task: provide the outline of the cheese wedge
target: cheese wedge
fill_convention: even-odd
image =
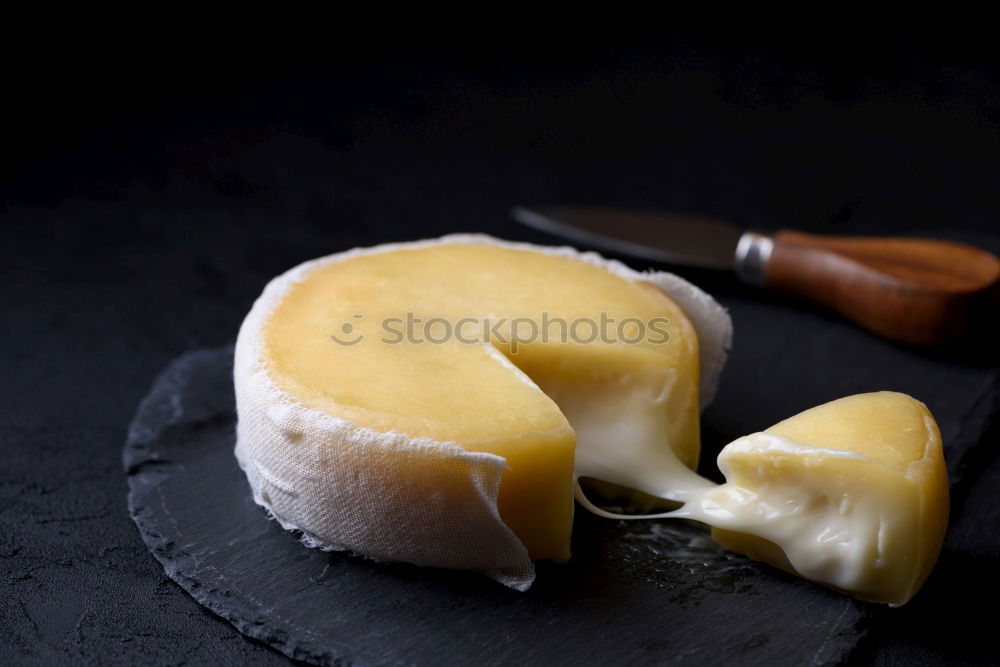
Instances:
[[[723,546],[866,600],[900,606],[910,599],[924,583],[940,552],[948,520],[948,482],[939,429],[925,405],[906,395],[890,391],[846,397],[817,407],[726,446],[717,459],[728,483],[702,494],[686,508],[689,515],[713,525],[713,538]]]
[[[939,428],[925,405],[906,395],[889,391],[851,396],[821,405],[725,447],[718,460],[728,482],[701,501],[700,511],[710,515],[714,538],[725,548],[742,553],[870,601],[899,606],[908,601],[922,585],[936,561],[942,545],[948,521],[948,479]]]
[[[592,254],[501,242],[482,236],[454,237],[342,253],[305,264],[272,281],[245,320],[236,345],[235,381],[239,419],[236,453],[256,498],[286,527],[301,530],[307,543],[325,548],[349,550],[378,559],[484,571],[514,588],[527,588],[533,577],[532,559],[568,560],[575,477],[590,476],[630,486],[636,472],[657,489],[669,478],[690,477],[699,453],[699,406],[709,401],[731,337],[730,319],[710,296],[670,274],[640,274]]]
[[[906,395],[890,391],[848,396],[806,411],[763,431],[736,440],[722,449],[717,462],[727,481],[721,485],[691,483],[682,476],[665,481],[671,499],[685,502],[681,509],[657,515],[618,515],[595,506],[578,488],[578,497],[583,505],[598,515],[619,519],[684,518],[711,524],[713,538],[724,547],[865,600],[899,606],[911,599],[929,575],[942,546],[948,519],[948,480],[939,428],[925,405]]]

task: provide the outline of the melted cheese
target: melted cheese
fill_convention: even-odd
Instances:
[[[947,480],[938,428],[924,405],[904,395],[886,392],[849,397],[813,409],[726,446],[717,461],[727,481],[718,486],[692,473],[699,456],[699,393],[704,397],[703,370],[714,383],[729,336],[729,321],[715,303],[691,286],[663,273],[647,278],[595,258],[466,237],[335,255],[298,268],[271,284],[246,320],[237,343],[236,390],[240,418],[236,452],[258,500],[287,527],[301,529],[311,544],[426,565],[480,569],[516,588],[526,589],[534,575],[528,559],[568,559],[575,487],[579,501],[599,515],[628,519],[594,507],[573,482],[587,477],[634,490],[635,504],[652,497],[683,503],[683,508],[663,515],[705,521],[720,545],[868,600],[902,605],[918,590],[937,558],[947,521]],[[637,341],[589,339],[586,327],[603,320],[666,321],[669,339],[642,337]],[[575,321],[591,322],[567,338],[562,330]],[[664,285],[685,302],[686,313],[664,292]],[[702,324],[698,335],[688,315],[694,313]],[[538,335],[548,321],[550,339]]]
[[[901,605],[914,595],[928,575],[941,548],[948,517],[947,476],[939,430],[926,406],[905,395],[888,391],[847,397],[812,409],[758,433],[738,439],[724,448],[717,461],[727,481],[719,486],[691,482],[686,472],[670,480],[675,492],[666,497],[687,501],[682,509],[660,516],[695,519],[713,526],[713,537],[724,547],[870,601]],[[636,467],[636,480],[643,473]]]

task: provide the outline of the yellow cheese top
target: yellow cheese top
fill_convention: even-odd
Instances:
[[[655,447],[693,467],[698,459],[698,340],[689,319],[663,291],[576,259],[496,246],[448,243],[361,255],[316,267],[290,288],[268,318],[263,331],[263,360],[277,386],[301,403],[374,430],[456,443],[467,450],[504,456],[509,467],[500,486],[500,515],[536,558],[563,560],[569,557],[574,448],[629,450],[628,433],[582,435],[566,415],[596,396],[601,406],[641,413],[649,426],[640,437],[656,436]]]
[[[780,435],[805,445],[830,449],[851,451],[883,466],[905,473],[916,463],[927,461],[943,462],[941,448],[928,445],[939,444],[939,438],[934,437],[928,419],[933,425],[933,419],[925,405],[904,394],[885,391],[850,396],[805,411],[770,427],[765,432]]]

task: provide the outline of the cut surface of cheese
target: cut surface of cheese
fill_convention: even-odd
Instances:
[[[681,509],[658,516],[694,519],[711,525],[713,538],[726,549],[736,551],[865,600],[899,606],[911,599],[927,577],[941,549],[948,518],[948,481],[939,430],[927,407],[909,396],[893,392],[877,392],[846,397],[808,410],[759,433],[740,438],[723,448],[717,462],[727,481],[721,485],[688,485],[682,477],[674,480],[675,497],[687,501]]]
[[[519,589],[531,584],[533,559],[568,560],[575,476],[586,475],[628,485],[635,461],[644,460],[649,484],[663,484],[656,468],[685,471],[696,464],[699,450],[698,407],[709,399],[732,333],[727,314],[703,292],[670,274],[640,274],[591,254],[505,243],[481,236],[457,236],[344,253],[301,265],[271,283],[246,319],[237,342],[235,380],[239,421],[236,453],[258,500],[286,527],[302,530],[309,544],[352,551],[378,559],[485,571]]]

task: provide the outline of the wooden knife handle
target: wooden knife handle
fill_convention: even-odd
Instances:
[[[967,330],[984,309],[997,309],[997,282],[1000,277],[1000,260],[990,253],[968,245],[940,240],[885,237],[830,237],[783,230],[775,235],[769,260],[763,270],[767,287],[827,306],[866,328],[889,339],[913,345],[938,345],[953,340]]]

